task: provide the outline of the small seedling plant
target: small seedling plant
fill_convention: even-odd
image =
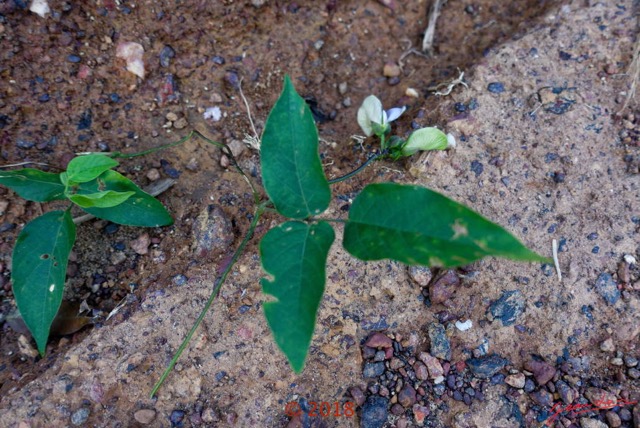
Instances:
[[[69,255],[76,239],[76,226],[71,215],[71,209],[74,205],[96,217],[123,225],[153,227],[168,225],[173,222],[172,217],[158,200],[143,191],[130,180],[113,170],[120,163],[109,156],[98,154],[91,154],[73,158],[69,163],[66,171],[56,174],[29,168],[12,171],[0,171],[0,183],[13,190],[24,199],[36,202],[48,202],[67,199],[70,203],[67,209],[50,211],[27,223],[17,238],[13,251],[11,273],[13,292],[19,312],[36,342],[40,355],[44,355],[51,327],[62,301]]]
[[[262,290],[268,297],[263,306],[265,317],[276,343],[296,373],[303,370],[315,327],[317,312],[324,293],[328,252],[335,239],[334,223],[343,225],[342,245],[353,256],[364,261],[390,259],[409,265],[436,267],[454,267],[468,264],[489,255],[522,261],[549,261],[522,244],[510,233],[467,207],[425,187],[393,183],[368,184],[352,202],[347,220],[324,216],[332,198],[330,185],[351,178],[377,159],[397,159],[427,150],[444,150],[456,144],[454,138],[433,127],[416,130],[406,139],[390,135],[391,123],[404,112],[404,108],[384,109],[376,96],[367,96],[358,112],[357,121],[367,137],[376,136],[380,141],[380,148],[361,167],[339,178],[328,180],[323,171],[318,146],[318,132],[310,110],[287,76],[280,96],[269,114],[261,140],[260,152],[263,192],[244,173],[226,146],[208,139],[195,130],[179,141],[160,148],[172,147],[195,136],[221,148],[251,187],[256,206],[250,226],[221,274],[217,277],[205,306],[152,391],[153,397],[169,374],[212,305],[227,276],[245,249],[265,212],[275,212],[286,220],[262,236],[259,246],[261,262],[266,275],[261,281]],[[94,216],[125,224],[156,226],[171,223],[171,219],[160,203],[113,170],[117,163],[111,158],[124,155],[117,153],[109,155],[92,155],[73,159],[66,173],[51,174],[25,169],[0,175],[0,182],[27,199],[43,202],[67,198]],[[43,354],[51,322],[60,303],[66,261],[76,233],[68,210],[50,212],[28,224],[19,237],[14,250],[12,277],[18,307]],[[115,210],[122,213],[134,208],[138,211],[124,218],[110,214]],[[151,219],[141,224],[130,221],[146,216]],[[32,273],[32,266],[37,266],[40,274]]]

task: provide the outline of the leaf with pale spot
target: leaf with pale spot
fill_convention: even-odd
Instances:
[[[89,182],[80,184],[76,189],[77,195],[86,196],[102,192],[114,191],[116,198],[127,196],[116,205],[109,207],[102,207],[96,206],[82,208],[87,212],[99,218],[111,221],[115,223],[132,226],[155,227],[169,225],[174,221],[160,201],[146,193],[130,180],[113,170],[109,170],[104,172],[97,178]]]
[[[69,255],[75,240],[76,229],[69,211],[51,211],[35,219],[27,224],[18,236],[12,255],[12,283],[13,291],[19,311],[36,342],[40,354],[44,355],[51,325],[61,304]]]
[[[549,260],[528,249],[512,235],[501,227],[468,208],[434,191],[418,186],[390,183],[370,184],[358,195],[350,209],[348,222],[345,227],[343,243],[346,250],[361,260],[391,259],[411,265],[450,267],[466,265],[487,256],[495,256],[515,260],[548,262]]]
[[[265,302],[263,306],[266,318],[276,342],[296,372],[302,371],[314,330],[317,311],[325,288],[325,268],[328,252],[334,239],[334,231],[328,223],[324,222],[309,224],[297,221],[288,221],[270,230],[262,239],[260,245],[261,260],[264,270],[272,276],[272,280],[265,278],[261,281],[264,293],[274,296],[277,300]]]

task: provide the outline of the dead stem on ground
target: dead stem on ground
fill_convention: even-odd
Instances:
[[[254,135],[250,135],[246,133],[243,142],[251,148],[257,151],[260,151],[260,138],[256,130],[252,116],[249,104],[243,92],[242,87],[242,79],[240,79],[239,84],[239,92],[242,99],[245,105],[248,118],[253,134]]]
[[[634,98],[638,83],[640,79],[640,33],[636,42],[634,51],[633,58],[628,70],[627,74],[631,76],[631,83],[630,88],[624,103],[620,110],[618,112],[620,115],[624,109],[625,110],[628,105],[630,100]]]
[[[428,22],[427,28],[425,30],[423,38],[422,51],[424,54],[431,55],[433,54],[433,43],[435,34],[436,24],[438,18],[440,14],[442,6],[446,3],[446,0],[434,0],[429,11]]]

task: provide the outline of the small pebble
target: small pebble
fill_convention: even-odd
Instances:
[[[428,327],[428,334],[430,341],[430,353],[435,357],[447,361],[451,360],[451,348],[450,343],[443,325],[438,323],[430,323]]]
[[[567,405],[572,404],[578,397],[578,392],[574,389],[569,386],[566,382],[559,380],[555,383],[555,387],[558,392],[563,403]]]
[[[501,373],[494,374],[496,375],[491,376],[490,380],[491,384],[496,385],[498,385],[504,383],[506,379],[506,377],[505,375]],[[449,375],[452,377],[454,376]]]
[[[517,318],[524,312],[525,306],[525,298],[519,290],[512,290],[510,291],[504,291],[498,300],[490,305],[489,309],[494,319],[499,319],[502,323],[503,326],[509,326],[514,324]]]
[[[363,371],[363,376],[366,378],[375,378],[381,376],[385,371],[385,366],[383,362],[377,362],[373,363],[365,363]]]
[[[173,427],[174,426],[182,426],[182,422],[185,416],[185,412],[181,410],[173,410],[171,414],[170,415],[169,419]]]
[[[612,411],[608,411],[605,415],[608,425],[612,428],[616,428],[620,427],[622,423],[621,419],[617,414]]]
[[[429,376],[427,368],[424,364],[420,362],[416,362],[413,367],[415,374],[417,379],[422,380],[427,380]]]
[[[415,404],[412,409],[414,417],[418,425],[423,425],[424,421],[426,418],[430,413],[430,411],[428,407],[423,406],[419,404]]]
[[[400,78],[398,77],[392,77],[388,78],[387,82],[390,86],[394,86],[400,83]]]
[[[392,340],[387,336],[383,333],[379,332],[375,332],[370,335],[364,345],[373,348],[391,348],[393,344]]]
[[[148,248],[150,244],[150,238],[148,233],[144,233],[140,235],[136,239],[131,241],[130,244],[131,247],[137,254],[142,255],[148,254]]]
[[[155,181],[159,179],[160,178],[160,174],[159,170],[155,168],[152,168],[147,172],[146,177],[151,181]]]
[[[172,282],[176,285],[180,286],[184,285],[187,281],[187,277],[185,275],[181,274],[177,274],[172,278]]]
[[[398,394],[398,401],[403,407],[408,408],[413,406],[416,402],[416,392],[413,387],[407,384],[405,385]]]
[[[175,52],[171,46],[167,45],[165,46],[164,46],[160,53],[159,57],[160,65],[163,67],[169,67],[171,59],[175,57]]]
[[[400,67],[395,63],[389,62],[384,65],[383,70],[383,75],[386,77],[396,77],[400,76],[401,72],[401,71]]]
[[[472,373],[478,377],[489,379],[503,368],[509,361],[496,355],[494,353],[493,355],[485,356],[478,358],[472,358],[465,361]]]
[[[501,93],[505,91],[505,89],[503,83],[497,82],[491,82],[487,87],[488,91],[492,93]]]
[[[543,389],[535,391],[530,394],[532,400],[541,406],[545,406],[550,407],[553,405],[553,394]]]
[[[614,407],[617,401],[616,395],[608,391],[601,388],[591,387],[584,392],[584,396],[595,406],[599,408],[609,408]]]
[[[612,338],[609,338],[605,340],[600,344],[600,349],[604,352],[614,352],[615,350],[615,346]]]
[[[406,89],[405,94],[407,96],[413,98],[419,98],[420,96],[419,92],[415,89],[410,87]]]
[[[539,385],[543,385],[550,381],[556,374],[556,370],[554,366],[546,362],[542,361],[530,360],[525,363],[524,366],[527,371],[532,372],[536,380]]]
[[[19,139],[16,143],[16,145],[18,148],[25,149],[30,149],[35,146],[35,143],[30,141],[20,140]]]
[[[427,286],[431,280],[433,276],[432,272],[428,267],[420,266],[411,266],[408,268],[408,272],[411,279],[421,286]]]
[[[516,374],[510,375],[505,378],[505,383],[515,388],[520,389],[524,388],[526,379],[525,375],[522,373],[518,373]]]
[[[388,417],[388,406],[389,400],[378,396],[370,396],[362,407],[361,413],[360,424],[360,428],[382,428]]]
[[[115,223],[108,223],[104,229],[104,232],[109,235],[114,234],[119,231],[119,225]]]
[[[173,126],[177,129],[181,129],[185,128],[188,124],[186,118],[182,117],[183,118],[179,118],[175,123],[174,121]]]
[[[73,54],[67,56],[67,61],[73,63],[78,63],[81,61],[81,57],[77,55]]]
[[[624,362],[622,358],[612,358],[610,361],[611,364],[615,366],[620,366],[624,365]]]
[[[87,420],[90,414],[90,409],[88,408],[81,408],[73,413],[71,416],[71,423],[76,426],[79,426],[84,424]]]
[[[349,393],[358,407],[361,407],[364,403],[366,398],[363,392],[360,388],[356,387],[353,387],[349,389]]]
[[[626,422],[631,420],[632,417],[630,409],[624,407],[620,410],[619,415],[622,421]]]
[[[156,411],[152,409],[143,409],[136,411],[134,414],[134,418],[137,422],[141,424],[146,425],[150,424],[155,418],[156,414]]]
[[[608,304],[615,304],[619,300],[621,295],[616,283],[611,274],[605,272],[600,274],[597,278],[595,282],[595,289],[597,293],[601,295]]]

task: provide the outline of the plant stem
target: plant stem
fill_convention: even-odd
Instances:
[[[259,204],[261,199],[260,193],[258,192],[256,187],[239,165],[230,149],[225,145],[210,139],[197,130],[193,129],[183,138],[175,142],[170,143],[139,152],[128,154],[124,154],[120,152],[102,153],[110,156],[113,158],[120,158],[127,159],[149,154],[155,152],[180,145],[195,137],[199,138],[205,142],[221,149],[225,155],[229,158],[231,163],[234,167],[243,177],[247,182],[251,188],[254,200],[254,203]]]
[[[310,219],[314,221],[324,221],[329,222],[346,224],[349,221],[344,219],[326,218],[318,217],[314,217]]]
[[[342,176],[328,181],[331,185],[339,182],[344,181],[354,176],[359,173],[371,163],[376,160],[382,158],[388,154],[388,150],[383,150],[382,152],[376,153],[372,155],[360,166],[356,169]]]
[[[176,146],[180,145],[189,140],[196,134],[201,134],[197,131],[193,130],[191,132],[181,139],[175,142],[170,143],[139,152],[135,153],[128,154],[124,154],[120,152],[115,152],[108,154],[113,158],[120,158],[125,159],[132,158],[145,155]],[[221,143],[217,143],[221,147],[225,147]]]
[[[242,176],[251,188],[255,204],[259,204],[261,199],[260,193],[257,190],[253,183],[239,165],[228,146],[219,143],[209,139],[199,132],[200,131],[195,130],[191,132],[199,138],[208,143],[216,146],[221,148],[224,154],[227,155],[231,163],[234,167]]]
[[[209,310],[221,287],[228,275],[240,256],[244,251],[248,243],[252,237],[259,220],[266,207],[271,201],[265,201],[256,207],[253,219],[245,236],[233,255],[231,260],[227,265],[222,273],[216,280],[210,296],[196,321],[179,347],[171,361],[154,387],[150,395],[151,399],[155,395],[165,380],[171,372],[177,361],[189,343],[193,335],[202,322],[205,316]]]

